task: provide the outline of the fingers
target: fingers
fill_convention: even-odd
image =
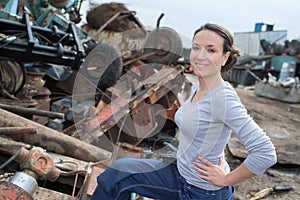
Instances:
[[[214,164],[207,160],[202,157],[199,156],[198,159],[208,166],[211,167],[209,166],[214,166]]]
[[[216,166],[217,165],[215,165],[211,162],[207,160],[202,157],[198,157],[198,158],[203,164],[200,163],[195,161],[194,164],[194,169],[202,174],[202,175],[207,176],[214,170],[215,170]],[[221,166],[223,165],[222,160],[220,157],[218,165]]]
[[[224,171],[223,164],[223,159],[221,158],[218,159],[218,164],[216,165],[209,161],[201,157],[198,157],[198,159],[202,162],[194,162],[194,169],[197,171],[195,175],[200,178],[208,181],[213,183],[217,185],[224,185],[224,181],[226,176],[226,172]]]
[[[194,162],[194,169],[199,172],[201,173],[196,175],[198,176],[201,177],[199,176],[203,177],[203,175],[206,176],[208,176],[209,172],[211,167],[214,166],[211,162],[201,157],[198,157],[198,159],[204,164],[202,164],[198,162]]]
[[[207,170],[206,169],[202,169],[206,167],[200,164],[196,163],[195,164],[194,169],[200,173],[207,176],[208,174]]]

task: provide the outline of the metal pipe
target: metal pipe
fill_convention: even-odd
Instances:
[[[163,16],[164,16],[164,12],[163,14],[162,12],[157,21],[156,29],[157,28],[159,28],[160,24],[160,22]]]
[[[16,135],[20,135],[35,134],[37,133],[37,129],[36,128],[28,127],[0,127],[0,135],[9,135],[7,136]]]
[[[63,119],[65,118],[65,114],[63,113],[48,111],[43,110],[39,110],[32,108],[26,108],[18,106],[13,105],[9,105],[3,104],[0,103],[0,108],[4,109],[11,112],[18,114],[30,115],[30,116],[34,115],[43,116],[54,119],[54,118]]]

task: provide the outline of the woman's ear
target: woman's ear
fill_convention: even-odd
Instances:
[[[230,53],[228,50],[224,55],[224,60],[222,64],[223,67],[226,63],[230,55]]]

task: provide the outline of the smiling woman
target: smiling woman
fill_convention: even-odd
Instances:
[[[262,173],[269,167],[276,163],[276,155],[274,146],[264,132],[247,113],[233,87],[222,79],[221,71],[230,69],[236,62],[240,52],[233,47],[233,37],[224,27],[214,24],[205,24],[195,32],[192,51],[190,57],[191,63],[198,78],[198,82],[193,89],[193,95],[186,100],[177,111],[175,115],[175,120],[180,132],[179,144],[176,163],[167,163],[160,160],[127,158],[122,158],[117,160],[97,178],[98,185],[90,200],[103,199],[129,199],[132,192],[148,197],[158,199],[208,199],[229,200],[233,199],[234,190],[232,185]],[[225,158],[224,151],[233,130],[249,152],[249,155],[239,167],[231,171]]]

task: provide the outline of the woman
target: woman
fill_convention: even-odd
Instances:
[[[91,199],[103,199],[107,200],[114,199],[127,200],[133,191],[143,196],[163,200],[186,199],[233,199],[234,191],[232,185],[244,180],[263,173],[266,169],[276,163],[276,154],[275,149],[269,138],[247,113],[246,109],[241,103],[235,91],[230,84],[222,79],[221,72],[229,70],[236,62],[240,52],[233,47],[233,38],[229,31],[223,27],[215,24],[206,24],[199,29],[195,31],[190,58],[194,73],[198,78],[198,82],[193,89],[193,94],[176,112],[175,119],[180,131],[179,145],[176,164],[168,164],[161,161],[146,159],[123,158],[118,160],[109,168],[97,178],[98,185]],[[242,164],[231,172],[224,156],[224,150],[233,130],[249,152],[248,156]]]

